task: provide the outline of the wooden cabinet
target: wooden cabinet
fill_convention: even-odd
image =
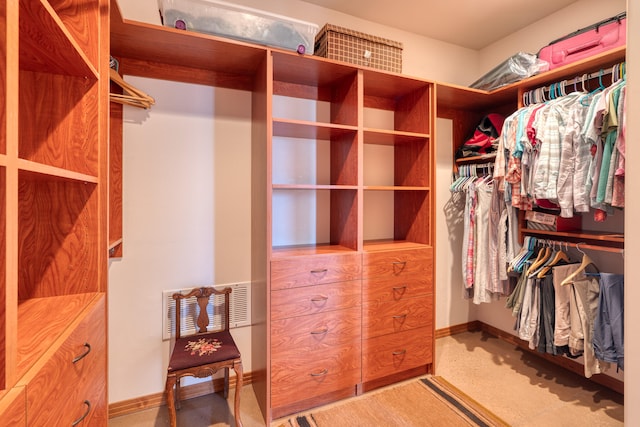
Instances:
[[[434,346],[433,337],[434,314],[433,305],[433,254],[431,248],[374,252],[368,252],[363,255],[363,328],[362,332],[363,346],[363,381],[365,390],[383,384],[397,380],[397,375],[404,373],[412,377],[433,363]]]
[[[432,210],[433,156],[431,139],[433,85],[425,81],[322,59],[272,51],[271,144],[267,150],[267,159],[271,159],[265,176],[271,184],[266,193],[270,219],[265,225],[270,232],[270,278],[267,297],[270,315],[269,393],[272,418],[359,393],[362,387],[371,388],[432,370],[433,304]],[[390,361],[370,347],[380,337],[389,342],[400,340],[403,353]],[[285,347],[299,341],[304,334],[315,335],[315,347],[325,340],[338,344],[300,353],[298,346]],[[356,317],[360,322],[355,346],[352,336],[356,326],[337,330],[323,326],[321,314],[330,309],[333,322],[351,325]],[[398,289],[399,300],[393,300],[394,287]],[[367,292],[379,295],[369,301]],[[282,322],[286,317],[295,317],[296,321]]]
[[[412,298],[412,312],[423,319],[400,333],[416,336],[415,345],[424,349],[398,368],[377,370],[375,380],[395,381],[408,375],[433,371],[433,295],[434,193],[434,83],[387,72],[196,33],[123,20],[112,1],[111,40],[112,54],[120,59],[121,73],[251,91],[252,113],[251,156],[252,208],[252,385],[266,422],[290,413],[360,393],[363,381],[362,368],[367,359],[363,358],[363,330],[372,331],[374,312],[363,314],[363,276],[368,286],[379,281],[392,285],[390,290],[381,285],[376,296],[367,296],[370,309],[377,297],[393,301],[393,287],[407,286],[405,295]],[[364,256],[395,261],[400,252],[409,263],[410,281],[363,271],[371,265],[362,262]]]
[[[85,378],[59,391],[63,394],[84,388],[96,408],[106,408],[106,359],[104,355],[106,320],[104,302],[94,311],[89,310],[97,300],[104,300],[107,266],[105,180],[107,124],[108,68],[108,0],[57,0],[19,1],[1,0],[0,5],[0,53],[3,65],[0,74],[4,102],[0,110],[0,263],[1,267],[0,318],[0,389],[7,392],[0,397],[0,403],[19,390],[27,401],[23,409],[53,402],[26,386],[27,379],[39,375],[48,376],[58,354],[57,347],[72,325],[92,313],[85,328],[102,341],[102,358],[90,368],[98,377]],[[28,426],[51,423],[51,414],[48,410],[40,422],[29,413]]]

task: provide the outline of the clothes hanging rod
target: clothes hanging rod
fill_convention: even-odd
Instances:
[[[583,81],[596,79],[608,74],[612,74],[621,69],[616,67],[625,67],[624,62],[622,62],[606,69],[602,69],[592,73],[586,73],[568,80],[562,80],[551,85],[541,87],[545,90],[548,91],[552,90],[554,84],[556,85],[564,83],[564,87],[572,85],[576,85],[583,82]]]
[[[545,239],[536,238],[536,245],[556,245],[561,248],[566,247],[578,249],[579,251],[584,249],[605,252],[618,253],[624,256],[624,249],[606,246],[589,244],[581,242],[576,243],[564,241]]]

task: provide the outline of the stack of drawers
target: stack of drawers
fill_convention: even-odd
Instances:
[[[433,339],[433,286],[432,279],[433,257],[432,248],[424,248],[363,253],[363,262],[362,375],[362,382],[366,383],[432,363]]]
[[[289,258],[271,261],[271,408],[280,408],[323,395],[351,388],[354,395],[361,378],[361,257],[358,253]]]

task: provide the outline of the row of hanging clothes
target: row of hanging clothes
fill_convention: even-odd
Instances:
[[[599,271],[579,245],[557,242],[540,246],[541,240],[528,236],[520,244],[518,210],[544,208],[564,217],[591,212],[596,221],[603,221],[614,209],[624,207],[624,175],[626,92],[623,63],[608,70],[526,92],[523,107],[505,119],[498,141],[495,163],[459,166],[450,188],[453,197],[463,203],[462,276],[465,297],[477,304],[506,299],[506,305],[515,318],[515,332],[533,349],[550,354],[584,358],[586,377],[604,371],[612,364],[624,369],[623,325],[624,279],[621,274]],[[583,255],[579,260],[571,260],[566,249],[570,244]],[[605,72],[611,74],[609,88],[603,85]],[[593,90],[587,82],[597,78],[598,86]]]
[[[506,266],[508,260],[520,246],[518,242],[517,227],[510,227],[509,224],[517,224],[517,211],[512,208],[507,209],[494,190],[493,163],[460,165],[450,187],[451,193],[460,195],[464,204],[463,215],[462,258],[462,278],[466,298],[472,299],[475,304],[491,302],[501,295],[506,295],[509,289],[509,279],[506,268],[499,268],[500,264]],[[506,235],[510,229],[512,232],[507,240],[498,237]]]
[[[506,300],[506,306],[516,319],[514,329],[519,338],[527,342],[530,349],[553,355],[565,355],[572,358],[583,356],[584,366],[584,375],[588,378],[595,374],[604,372],[614,365],[619,369],[624,370],[624,275],[600,271],[588,255],[580,248],[580,244],[573,245],[583,255],[579,261],[572,261],[567,254],[569,243],[543,241],[527,236],[520,252],[511,262],[509,268],[518,275],[517,283]]]
[[[519,209],[528,210],[538,207],[557,210],[560,216],[572,217],[574,212],[583,213],[593,211],[595,221],[603,221],[617,208],[624,207],[625,137],[626,90],[625,64],[621,63],[594,74],[588,74],[527,92],[523,96],[524,106],[505,119],[498,143],[494,174],[507,203]],[[602,83],[606,80],[612,83],[607,87]]]

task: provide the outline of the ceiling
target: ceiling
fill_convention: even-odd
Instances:
[[[510,34],[577,1],[577,0],[408,0],[303,0],[306,2],[361,18],[367,20],[476,50],[481,49]]]

